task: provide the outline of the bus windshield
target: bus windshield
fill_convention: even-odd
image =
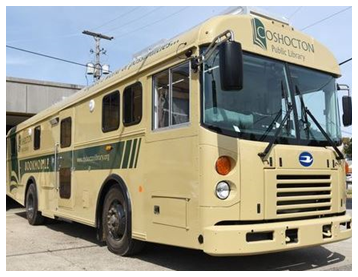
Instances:
[[[275,133],[277,129],[283,123],[277,142],[287,144],[322,145],[329,145],[323,134],[305,112],[305,106],[309,109],[326,132],[335,143],[339,143],[341,138],[339,117],[335,83],[335,78],[327,74],[297,66],[289,65],[280,61],[246,53],[243,54],[244,60],[244,72],[243,89],[239,91],[222,91],[220,81],[219,56],[217,50],[203,65],[203,101],[202,122],[205,127],[222,134],[247,139],[259,141],[268,141]],[[282,122],[291,105],[295,110],[288,115],[288,120]]]

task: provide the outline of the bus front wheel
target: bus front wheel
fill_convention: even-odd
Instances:
[[[38,210],[38,198],[37,194],[36,187],[32,182],[29,186],[26,196],[26,213],[27,219],[30,225],[39,225],[43,223],[44,222],[44,218]]]
[[[108,192],[105,198],[104,203],[102,218],[102,220],[104,235],[106,239],[106,243],[109,250],[114,253],[123,256],[130,256],[139,253],[143,248],[144,242],[132,239],[131,234],[131,215],[129,209],[129,205],[128,200],[123,194],[119,187],[113,186]]]

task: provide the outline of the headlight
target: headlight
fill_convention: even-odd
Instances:
[[[222,181],[218,183],[216,187],[216,195],[219,199],[223,200],[227,199],[230,193],[230,187],[228,183],[223,181]]]

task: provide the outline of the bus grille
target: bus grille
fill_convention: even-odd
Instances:
[[[277,193],[276,212],[277,216],[287,216],[298,215],[296,216],[305,215],[313,215],[322,214],[331,209],[331,186],[332,182],[330,175],[276,175],[277,183]]]

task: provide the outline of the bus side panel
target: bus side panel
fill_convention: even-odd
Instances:
[[[145,217],[147,224],[147,238],[149,241],[172,245],[194,248],[200,248],[197,238],[199,237],[198,204],[199,189],[198,182],[198,157],[197,136],[192,136],[175,139],[175,132],[180,132],[181,130],[172,131],[174,139],[168,140],[160,140],[148,143],[146,147],[145,158],[145,164],[141,165],[145,167],[145,172],[144,183],[146,202]]]
[[[18,149],[19,151],[18,142],[19,137],[16,133],[16,128],[12,128],[10,132],[7,141],[7,194],[12,198],[21,204],[24,204],[22,194],[22,187],[20,175],[19,170],[19,166]]]

